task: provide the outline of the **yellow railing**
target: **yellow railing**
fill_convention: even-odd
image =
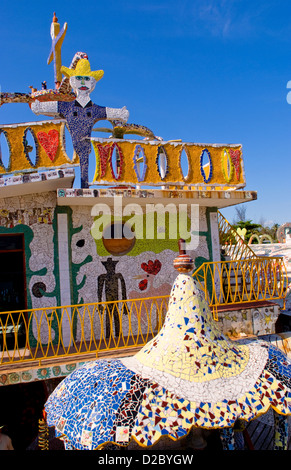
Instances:
[[[130,351],[143,346],[161,330],[167,310],[169,295],[152,297],[111,302],[104,302],[56,307],[38,308],[29,310],[0,313],[0,364],[4,365],[35,362],[40,366],[49,360],[62,359],[90,356],[97,357],[101,353],[123,351],[125,355]],[[216,319],[218,306],[268,300],[285,299],[287,293],[288,281],[286,268],[281,258],[256,258],[254,259],[205,263],[193,274],[203,291]]]
[[[44,360],[54,358],[70,357],[100,352],[113,350],[130,349],[145,345],[151,338],[155,336],[162,326],[167,309],[169,295],[111,302],[95,303],[48,308],[40,308],[16,312],[0,312],[0,364],[38,361],[39,365]]]
[[[214,316],[216,317],[216,311],[218,306],[230,304],[237,304],[249,302],[281,299],[285,300],[287,294],[288,280],[286,266],[281,258],[264,258],[262,257],[243,260],[204,263],[193,275],[198,282],[204,293],[209,304],[213,309]]]
[[[256,254],[251,248],[237,232],[236,230],[218,210],[218,226],[219,230],[220,244],[225,251],[226,255],[230,257],[230,259],[235,260],[250,258],[257,258]]]

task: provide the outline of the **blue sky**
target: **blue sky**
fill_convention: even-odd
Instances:
[[[287,103],[287,84],[291,77],[291,2],[287,0],[250,1],[246,0],[191,0],[103,1],[83,2],[72,0],[46,2],[1,0],[1,18],[0,41],[1,54],[0,85],[2,92],[28,92],[30,84],[40,89],[43,79],[53,88],[53,65],[46,65],[51,45],[50,27],[54,10],[61,25],[68,22],[68,29],[62,50],[62,63],[68,67],[76,51],[82,51],[88,54],[92,69],[103,69],[105,73],[92,95],[93,102],[110,107],[126,106],[130,112],[129,122],[145,125],[165,139],[181,139],[186,142],[217,143],[240,143],[243,147],[247,189],[258,191],[258,201],[246,203],[246,218],[267,224],[291,222],[291,105]],[[36,117],[25,104],[3,105],[0,109],[0,123],[35,121]],[[236,212],[233,208],[222,211],[231,223]]]

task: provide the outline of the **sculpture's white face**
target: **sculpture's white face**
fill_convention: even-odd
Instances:
[[[70,78],[70,83],[72,87],[78,98],[79,98],[91,95],[90,94],[94,89],[97,82],[96,81],[93,77],[87,76],[74,76]]]

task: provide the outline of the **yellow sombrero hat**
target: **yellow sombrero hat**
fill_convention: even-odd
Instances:
[[[100,80],[103,76],[104,75],[104,71],[103,70],[91,71],[90,62],[86,59],[80,59],[77,64],[75,69],[68,68],[63,66],[61,67],[61,71],[65,76],[69,78],[75,76],[88,76],[93,77],[96,81]]]

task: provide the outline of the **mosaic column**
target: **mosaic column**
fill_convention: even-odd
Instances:
[[[217,212],[210,212],[210,223],[211,235],[212,253],[212,257],[214,262],[217,261],[221,261],[220,246],[219,234],[218,223],[218,219]]]
[[[70,270],[69,252],[68,233],[68,219],[67,214],[61,213],[57,215],[58,219],[58,246],[59,268],[60,296],[62,306],[66,306],[71,305],[71,293]],[[62,317],[62,334],[64,345],[68,346],[71,340],[70,325],[71,309],[67,308]]]

